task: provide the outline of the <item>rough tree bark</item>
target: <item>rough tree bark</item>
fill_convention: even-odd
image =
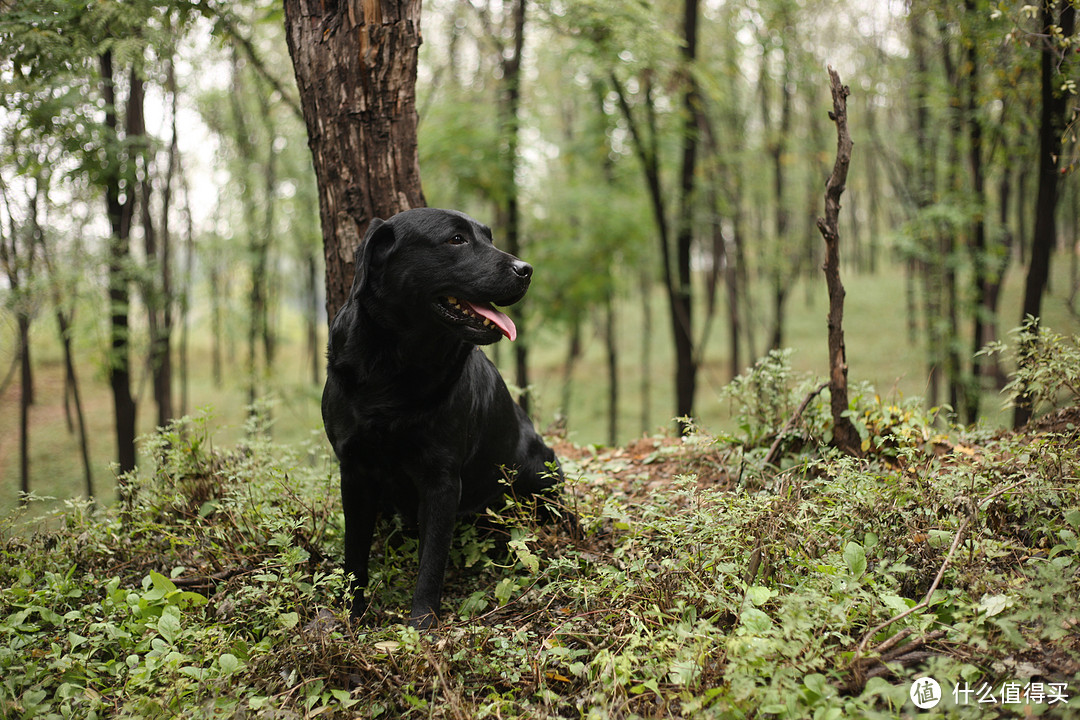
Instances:
[[[826,184],[825,203],[825,216],[816,221],[826,245],[824,269],[829,294],[828,341],[830,364],[829,387],[834,428],[833,445],[851,455],[862,455],[859,435],[846,414],[848,407],[846,351],[842,324],[845,292],[839,273],[839,245],[838,222],[841,196],[844,190],[853,144],[848,130],[846,100],[851,90],[841,83],[838,73],[829,67],[833,107],[830,117],[836,124],[838,141],[836,161]]]
[[[320,215],[324,244],[328,321],[332,319],[349,294],[354,272],[354,254],[372,218],[387,218],[400,211],[425,205],[420,183],[416,136],[417,122],[415,90],[420,32],[421,0],[284,0],[286,35],[298,86],[319,190]]]

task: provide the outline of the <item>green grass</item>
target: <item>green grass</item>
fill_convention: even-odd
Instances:
[[[883,395],[896,398],[927,397],[927,362],[921,335],[913,342],[908,335],[904,277],[898,266],[874,275],[843,273],[846,295],[844,324],[850,383],[871,383]],[[640,330],[643,326],[640,296],[621,303],[618,316],[621,390],[618,444],[671,425],[675,413],[672,341],[665,294],[658,288],[653,294],[653,310],[651,396],[652,417],[644,428],[640,422],[642,365]],[[828,300],[822,275],[798,281],[789,295],[785,345],[793,349],[792,363],[795,371],[825,378],[828,374],[826,323]],[[599,328],[590,327],[584,332],[583,355],[575,367],[572,398],[567,414],[570,439],[580,443],[605,442],[607,429],[607,376],[605,350]],[[695,413],[700,425],[716,431],[732,429],[730,408],[720,395],[730,378],[726,318],[717,316],[699,374]],[[551,423],[560,399],[566,343],[565,330],[556,326],[536,329],[530,324],[526,330],[534,367],[532,383],[538,395],[540,425]],[[1067,259],[1060,257],[1054,268],[1053,290],[1044,297],[1043,316],[1046,325],[1065,335],[1080,334],[1080,318],[1067,307],[1070,282]],[[1021,322],[1023,278],[1015,268],[1007,275],[1000,304],[999,334],[1003,337]],[[763,355],[772,317],[772,305],[762,296],[751,310],[757,356]],[[983,395],[982,410],[986,424],[1002,428],[1011,423],[1011,413],[1003,410],[1003,398],[989,387]],[[964,338],[960,344],[966,360],[972,343]],[[696,317],[705,317],[699,306]]]

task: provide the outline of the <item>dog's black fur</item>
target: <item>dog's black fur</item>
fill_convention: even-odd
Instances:
[[[510,322],[487,304],[510,305],[522,299],[531,282],[532,266],[494,247],[490,230],[461,212],[415,208],[385,221],[373,220],[359,250],[350,296],[331,324],[322,411],[326,432],[340,463],[345,529],[345,571],[353,577],[353,615],[363,613],[370,549],[378,511],[394,510],[419,530],[419,571],[410,617],[412,625],[427,628],[437,621],[447,558],[456,518],[488,507],[508,491],[503,479],[510,474],[515,495],[551,495],[562,477],[554,452],[546,446],[521,408],[512,399],[497,369],[478,347],[517,333]],[[459,308],[461,304],[484,308],[484,316]]]

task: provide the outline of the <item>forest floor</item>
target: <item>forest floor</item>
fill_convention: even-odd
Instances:
[[[150,471],[130,480],[124,501],[109,509],[75,501],[49,522],[10,516],[0,529],[0,717],[323,717],[444,718],[917,717],[916,699],[952,717],[1080,717],[1080,408],[1060,410],[1017,432],[945,428],[916,401],[898,404],[867,396],[852,417],[864,435],[862,459],[830,450],[828,402],[817,396],[797,419],[792,413],[808,390],[765,366],[732,394],[740,430],[733,435],[646,436],[620,447],[585,446],[553,438],[566,474],[565,508],[580,520],[577,538],[510,505],[498,512],[498,534],[464,523],[455,537],[439,629],[421,634],[404,624],[415,575],[415,541],[394,546],[379,539],[374,550],[369,610],[358,623],[347,620],[340,567],[342,533],[336,467],[320,442],[277,443],[255,432],[230,446],[215,439],[216,421],[198,415],[146,440]]]

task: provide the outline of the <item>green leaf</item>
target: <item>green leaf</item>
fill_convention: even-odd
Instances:
[[[897,613],[907,611],[915,602],[894,594],[882,594],[880,598],[883,604],[890,609]]]
[[[825,696],[829,687],[824,675],[817,673],[808,674],[804,679],[804,685],[818,696]]]
[[[230,653],[223,653],[218,659],[218,665],[221,671],[224,676],[232,675],[240,669],[242,664],[236,656]]]
[[[539,568],[539,558],[529,550],[525,540],[521,539],[514,539],[509,542],[509,545],[514,552],[517,558],[528,571],[534,574],[538,572]]]
[[[169,578],[155,571],[149,572],[149,578],[154,589],[143,596],[149,601],[154,601],[162,599],[171,593],[177,592],[177,587]]]
[[[168,606],[164,610],[157,623],[157,629],[159,634],[170,644],[175,644],[175,640],[181,629],[180,614],[179,609],[174,606]]]
[[[283,613],[278,617],[278,621],[281,626],[286,629],[291,629],[295,627],[299,624],[299,615],[295,612],[286,612],[288,613]]]
[[[856,578],[860,578],[865,572],[867,564],[864,548],[859,544],[853,541],[849,541],[845,547],[843,554],[843,558],[851,574]]]
[[[501,606],[505,605],[510,599],[516,587],[516,583],[513,578],[509,577],[502,579],[497,585],[494,593],[496,598]]]
[[[1072,509],[1065,513],[1065,521],[1074,527],[1080,529],[1080,510]]]
[[[980,601],[979,610],[985,613],[987,617],[991,617],[1001,613],[1012,603],[1006,595],[999,594],[991,596],[984,596]]]
[[[763,586],[752,586],[747,589],[746,598],[755,606],[761,606],[777,595],[777,591]]]
[[[744,628],[751,634],[762,634],[767,632],[773,627],[773,622],[769,616],[764,612],[755,608],[748,608],[742,612],[742,623]]]
[[[674,685],[685,686],[691,684],[699,674],[700,668],[698,664],[691,659],[674,660],[669,666],[668,680]]]
[[[347,708],[359,702],[359,698],[353,698],[348,690],[340,689],[331,689],[330,693],[343,707]]]

